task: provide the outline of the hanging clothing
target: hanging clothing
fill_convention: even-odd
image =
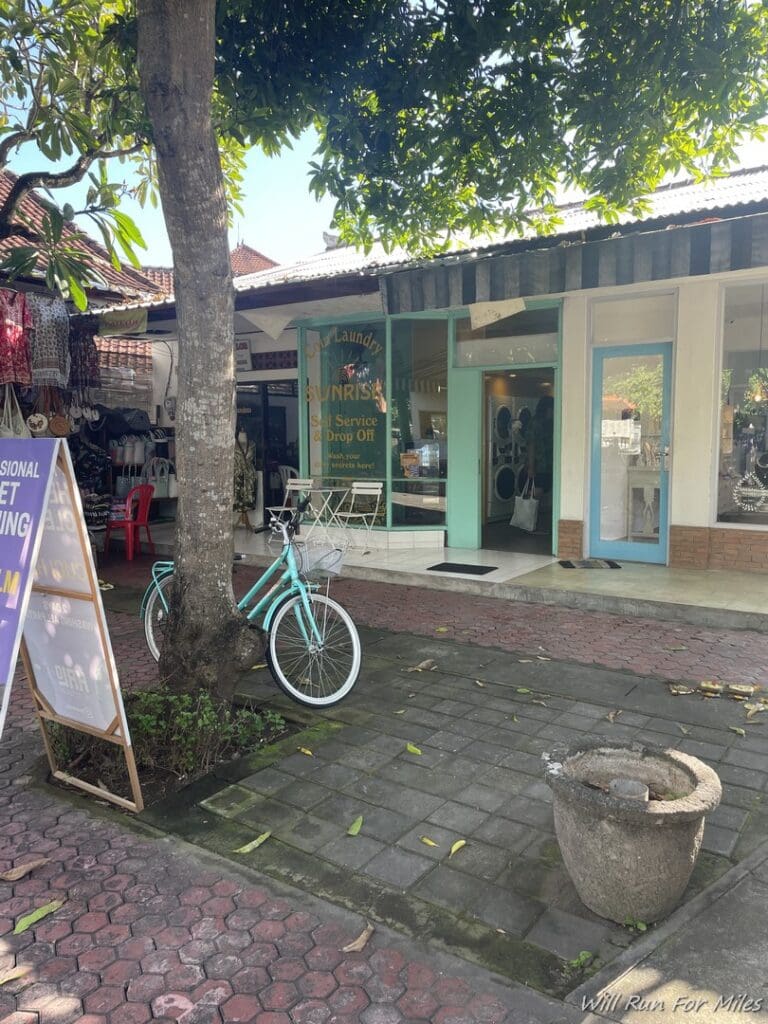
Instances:
[[[245,446],[236,440],[234,467],[234,499],[233,506],[235,511],[244,512],[252,509],[256,506],[257,476],[254,462],[255,450],[255,445],[249,441]]]
[[[27,299],[32,321],[32,330],[30,338],[32,382],[37,386],[52,386],[63,389],[68,388],[70,369],[69,334],[69,316],[63,299],[30,292]]]
[[[75,389],[96,387],[100,386],[99,356],[95,341],[99,319],[93,315],[76,317],[70,321],[69,338],[70,364],[70,386]]]
[[[32,383],[30,360],[29,333],[31,326],[31,317],[25,296],[22,292],[0,289],[0,384],[13,383],[29,387]]]

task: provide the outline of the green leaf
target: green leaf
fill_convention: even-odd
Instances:
[[[364,820],[362,815],[360,815],[352,822],[347,830],[347,834],[350,836],[357,836],[361,829]]]
[[[729,729],[740,736],[745,736],[746,732],[744,728],[735,726],[730,726]]]
[[[459,839],[452,844],[448,858],[449,859],[453,857],[453,855],[463,848],[467,844],[465,839]]]
[[[54,900],[40,907],[19,919],[14,928],[13,934],[20,934],[24,932],[39,921],[55,912],[64,905],[65,900]]]
[[[408,742],[406,746],[406,750],[410,753],[416,755],[421,755],[422,753],[421,749],[412,743]]]
[[[520,694],[530,694],[531,690],[529,688],[523,687],[518,687],[517,689],[516,687],[516,692]]]
[[[257,838],[241,847],[234,850],[233,853],[244,854],[249,853],[261,846],[272,835],[272,831],[266,831],[258,836]]]

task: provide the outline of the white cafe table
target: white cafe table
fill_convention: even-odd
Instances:
[[[327,531],[329,527],[339,530],[346,538],[346,525],[337,513],[350,491],[350,487],[326,486],[313,486],[309,492],[310,498],[310,503],[305,512],[309,526],[304,536],[304,540],[309,540],[315,530],[319,529],[324,535],[326,542],[332,543]]]

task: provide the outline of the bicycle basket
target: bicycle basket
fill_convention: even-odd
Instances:
[[[298,569],[305,577],[322,578],[328,578],[341,574],[345,553],[344,547],[318,542],[311,541],[294,543],[294,551]]]

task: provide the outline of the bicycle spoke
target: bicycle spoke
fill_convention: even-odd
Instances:
[[[338,607],[327,598],[314,595],[310,598],[312,619],[299,598],[278,619],[278,625],[270,640],[279,672],[292,695],[311,704],[322,704],[332,702],[338,693],[342,695],[353,684],[359,665],[359,651],[347,621],[340,615]]]

